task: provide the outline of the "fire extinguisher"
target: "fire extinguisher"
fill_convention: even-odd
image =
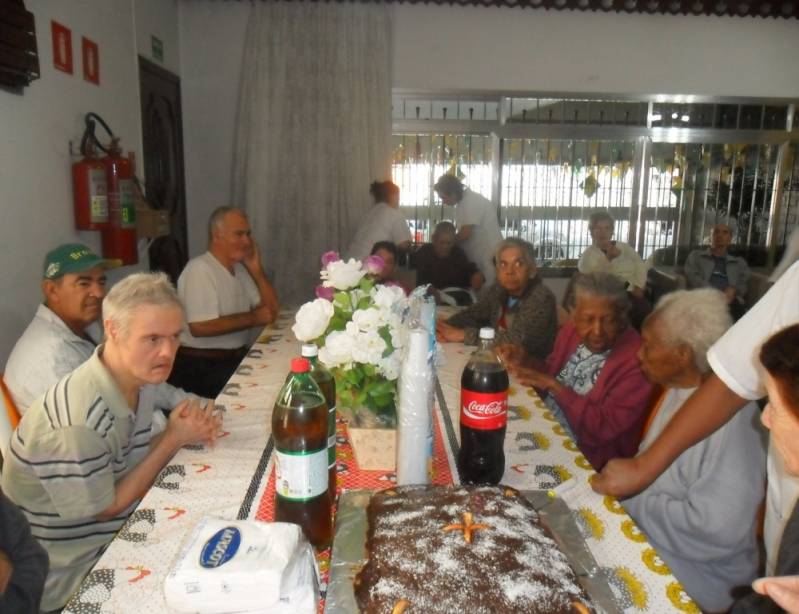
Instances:
[[[75,207],[76,227],[81,230],[101,230],[102,250],[105,258],[121,260],[124,265],[136,264],[138,260],[134,193],[134,167],[131,159],[123,157],[119,142],[105,121],[99,115],[89,112],[85,118],[86,127],[81,142],[81,151],[85,158],[73,165],[73,177],[75,188]],[[99,122],[112,140],[107,149],[95,135],[95,122]],[[95,158],[93,153],[95,147],[106,153],[105,157]],[[105,196],[104,220],[102,217],[103,203],[99,195],[102,191]]]
[[[78,230],[100,230],[108,226],[109,218],[107,176],[105,165],[95,155],[95,148],[91,141],[84,139],[81,144],[81,152],[84,157],[79,161],[72,164],[75,225]]]
[[[103,256],[106,258],[119,259],[126,265],[138,263],[138,257],[135,210],[134,166],[130,159],[122,156],[118,138],[113,138],[107,157],[101,159],[105,166],[108,187],[109,205],[109,225],[101,230]]]

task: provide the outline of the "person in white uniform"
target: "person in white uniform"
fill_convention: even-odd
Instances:
[[[31,404],[48,389],[91,357],[102,336],[100,322],[101,304],[106,292],[106,270],[120,265],[120,261],[102,259],[84,244],[63,244],[48,252],[44,259],[42,287],[45,302],[37,307],[35,316],[13,348],[6,365],[4,379],[18,411],[23,415]],[[170,410],[191,395],[166,383],[154,387],[156,408]],[[156,415],[157,431],[162,425],[162,419]]]
[[[370,185],[370,191],[376,203],[366,214],[358,226],[347,251],[347,257],[362,260],[371,254],[372,247],[379,242],[390,242],[395,244],[400,251],[406,251],[411,247],[412,236],[407,222],[399,209],[399,187],[391,181],[375,182]]]
[[[674,460],[688,448],[710,435],[730,420],[747,402],[765,397],[764,375],[758,356],[761,345],[774,333],[799,321],[799,263],[795,263],[747,313],[710,348],[707,357],[713,372],[682,406],[652,445],[633,459],[612,459],[592,482],[594,489],[600,493],[626,497],[642,491],[670,466]],[[799,480],[786,472],[781,458],[770,441],[767,462],[767,489],[764,537],[767,555],[767,572],[771,573],[776,568],[776,557],[783,530],[799,495]]]
[[[264,326],[275,321],[279,311],[279,303],[275,290],[265,274],[258,249],[251,236],[251,230],[245,211],[232,207],[220,207],[213,212],[209,221],[209,244],[207,252],[189,261],[178,280],[178,293],[185,307],[188,326],[181,334],[181,344],[169,382],[207,398],[216,398]]]
[[[494,252],[502,237],[499,226],[497,212],[490,200],[464,186],[458,178],[450,174],[440,176],[434,188],[443,204],[456,207],[457,241],[471,261],[476,264],[485,277],[485,285],[490,286],[496,279],[496,268],[494,262]]]

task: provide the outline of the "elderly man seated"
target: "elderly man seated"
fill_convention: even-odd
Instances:
[[[50,565],[41,606],[45,612],[62,607],[174,453],[184,445],[199,442],[213,442],[220,426],[210,402],[203,410],[195,400],[186,400],[172,411],[165,431],[155,437],[152,428],[154,386],[164,381],[170,372],[184,323],[183,308],[175,291],[165,275],[139,273],[119,282],[109,293],[103,304],[105,342],[96,349],[90,359],[58,382],[32,404],[13,433],[2,477],[2,491],[23,511],[31,525],[33,534],[49,555]]]
[[[520,239],[510,237],[500,242],[495,251],[496,273],[497,282],[484,291],[478,302],[448,319],[437,323],[437,335],[440,341],[476,343],[480,326],[495,327],[497,344],[512,344],[520,347],[532,356],[545,357],[551,349],[557,325],[556,299],[553,294],[542,282],[538,275],[532,245]]]
[[[746,259],[729,254],[728,248],[732,241],[732,233],[730,227],[726,224],[718,224],[712,228],[710,248],[692,251],[688,256],[685,263],[684,271],[689,288],[713,287],[723,292],[734,318],[739,318],[744,312],[743,302],[746,296],[748,279],[750,274]]]
[[[628,323],[629,299],[623,283],[611,273],[593,273],[578,276],[574,282],[574,306],[571,319],[565,322],[559,330],[553,350],[543,364],[517,346],[502,346],[499,351],[522,384],[536,387],[553,414],[596,470],[600,470],[610,458],[633,456],[637,451],[651,389],[640,368],[636,355],[640,346],[640,336]]]
[[[467,288],[477,293],[481,288],[486,280],[475,264],[469,260],[461,247],[456,244],[456,228],[451,222],[445,221],[437,225],[432,236],[432,243],[424,244],[413,256],[412,261],[417,273],[417,285],[431,284],[436,291],[448,288]],[[437,300],[441,297],[437,294]]]
[[[756,512],[765,492],[765,435],[758,425],[759,410],[754,402],[750,402],[719,430],[682,453],[663,474],[643,492],[622,503],[687,592],[705,612],[724,612],[733,604],[732,588],[748,585],[755,577],[758,561],[755,527]],[[644,323],[639,358],[646,378],[665,390],[654,410],[640,448],[644,450],[659,436],[674,414],[712,372],[706,357],[707,351],[732,324],[723,294],[713,289],[674,292],[664,296]]]
[[[102,335],[99,323],[102,302],[106,291],[106,269],[119,265],[118,261],[102,259],[86,246],[81,244],[63,244],[49,252],[44,259],[42,287],[45,302],[38,306],[35,316],[13,348],[6,365],[4,378],[18,411],[23,415],[32,402],[65,375],[71,372],[91,357]],[[182,390],[164,383],[156,387],[155,406],[161,409],[170,409],[189,396]]]

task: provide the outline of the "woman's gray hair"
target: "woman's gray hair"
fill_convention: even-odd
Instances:
[[[156,273],[138,273],[130,275],[114,285],[103,300],[102,309],[103,320],[109,320],[115,323],[123,336],[127,335],[129,324],[134,312],[142,306],[149,305],[164,307],[173,307],[183,311],[183,306],[173,285],[164,272]]]
[[[624,283],[619,278],[612,274],[604,272],[580,273],[574,278],[573,293],[575,307],[581,295],[587,295],[600,298],[610,299],[614,304],[617,314],[621,319],[626,320],[631,304]]]
[[[673,345],[686,345],[691,348],[696,368],[704,375],[711,370],[706,356],[709,348],[733,325],[726,300],[722,292],[711,288],[700,289],[675,291],[665,295],[658,302],[654,310],[647,319],[647,323],[656,320],[660,325],[667,342]]]
[[[500,255],[506,250],[510,248],[517,248],[521,250],[525,263],[529,266],[535,266],[536,262],[535,255],[535,250],[532,244],[522,239],[515,237],[509,237],[499,242],[495,248],[493,258],[496,267],[500,260]]]

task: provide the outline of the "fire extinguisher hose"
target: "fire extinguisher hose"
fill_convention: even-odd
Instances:
[[[100,142],[95,133],[95,120],[101,124],[112,141],[116,138],[113,132],[105,121],[97,114],[90,112],[85,115],[85,128],[80,145],[80,151],[83,156],[87,156],[88,151],[87,146],[90,141],[100,150],[109,155],[109,149]]]

